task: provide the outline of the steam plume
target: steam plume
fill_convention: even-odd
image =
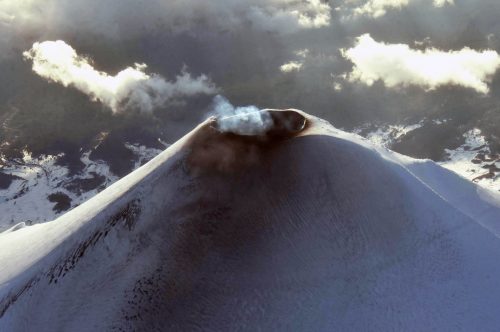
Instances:
[[[218,116],[218,129],[223,132],[230,132],[241,135],[257,135],[265,133],[270,128],[273,126],[273,121],[269,114],[265,112],[260,112],[260,109],[255,106],[234,107],[224,96],[217,95],[214,99],[213,104],[213,115]]]
[[[50,81],[62,84],[66,87],[71,85],[95,100],[99,101],[111,108],[114,113],[127,109],[137,109],[144,112],[150,112],[155,108],[160,107],[173,99],[200,94],[214,94],[217,89],[205,74],[195,78],[185,71],[176,77],[175,81],[171,82],[156,74],[149,75],[145,71],[147,67],[145,64],[136,64],[121,71],[114,76],[94,69],[87,58],[81,56],[69,45],[60,40],[35,43],[31,49],[23,53],[25,58],[33,61],[33,71],[40,76]]]

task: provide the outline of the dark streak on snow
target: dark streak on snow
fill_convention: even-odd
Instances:
[[[80,259],[84,256],[88,249],[94,247],[98,241],[105,238],[108,234],[110,230],[120,222],[130,231],[134,228],[136,222],[141,211],[140,204],[140,200],[135,200],[130,202],[120,211],[109,219],[105,227],[96,231],[76,248],[72,252],[67,259],[50,269],[46,276],[50,278],[49,283],[57,283],[59,279],[63,277],[70,271],[74,269]]]
[[[104,227],[97,230],[84,241],[74,248],[66,258],[57,263],[44,274],[49,280],[49,284],[57,284],[58,280],[62,278],[68,273],[75,268],[77,264],[89,249],[95,246],[99,241],[104,239],[113,228],[119,224],[125,227],[128,231],[132,231],[136,223],[141,212],[140,199],[135,199],[126,204],[124,208],[108,219]],[[0,300],[0,317],[1,319],[10,306],[16,302],[19,298],[41,280],[42,276],[38,276],[31,279],[15,293],[7,295],[4,299]]]
[[[15,303],[21,296],[35,284],[40,280],[40,277],[35,277],[30,280],[20,289],[14,294],[12,294],[8,296],[0,302],[0,318],[2,318],[5,313],[11,305]]]

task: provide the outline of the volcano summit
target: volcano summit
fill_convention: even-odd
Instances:
[[[361,137],[338,130],[326,122],[296,110],[268,110],[263,113],[273,121],[261,134],[220,129],[224,119],[210,118],[150,162],[114,184],[87,202],[49,223],[26,227],[20,225],[0,234],[0,331],[92,331],[388,331],[392,330],[417,331],[495,331],[499,327],[500,281],[500,195],[481,188],[427,160],[415,160],[372,145]]]

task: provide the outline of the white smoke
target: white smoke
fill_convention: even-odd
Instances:
[[[389,44],[375,41],[368,33],[357,38],[356,44],[352,48],[342,51],[343,56],[354,64],[353,71],[346,77],[351,81],[358,81],[368,85],[380,80],[389,88],[400,86],[417,85],[431,90],[444,85],[457,85],[473,89],[479,93],[486,94],[490,91],[488,85],[495,73],[500,67],[500,55],[495,51],[491,50],[477,51],[466,47],[457,51],[444,51],[433,48],[428,48],[424,50],[412,49],[407,44]]]
[[[40,76],[50,81],[62,84],[66,87],[72,86],[86,94],[94,100],[99,101],[110,108],[114,113],[127,109],[137,109],[144,112],[150,112],[154,109],[162,106],[171,100],[183,97],[201,94],[214,94],[217,90],[215,86],[205,74],[195,78],[184,70],[177,76],[175,81],[171,82],[156,74],[149,75],[145,71],[147,66],[143,64],[136,64],[121,71],[114,76],[95,69],[87,58],[81,56],[69,45],[60,40],[34,43],[31,49],[23,53],[25,58],[33,61],[33,71]]]
[[[218,129],[223,132],[229,132],[241,135],[259,135],[263,134],[273,126],[273,121],[269,113],[263,112],[255,106],[234,107],[224,96],[217,95],[214,99],[213,104],[213,115],[217,116],[217,121]]]

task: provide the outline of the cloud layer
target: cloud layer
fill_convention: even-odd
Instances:
[[[386,14],[387,10],[392,9],[400,9],[407,6],[412,2],[415,2],[415,0],[369,0],[364,4],[353,9],[354,15],[365,15],[370,16],[375,18],[380,17]],[[441,7],[447,4],[454,4],[454,0],[432,0],[432,4],[436,7]]]
[[[115,112],[127,109],[137,109],[144,112],[150,112],[154,109],[163,105],[173,99],[200,94],[214,94],[217,90],[214,84],[204,75],[194,78],[188,73],[184,71],[171,82],[156,74],[149,75],[145,71],[147,66],[143,64],[136,64],[121,71],[114,76],[95,69],[87,58],[81,56],[69,45],[62,41],[47,41],[33,44],[31,49],[23,53],[25,59],[33,61],[33,71],[40,76],[50,81],[62,84],[66,87],[72,86],[86,94],[94,100],[101,102]]]
[[[496,71],[500,68],[500,57],[498,53],[492,50],[476,51],[466,47],[458,51],[451,51],[447,52],[432,48],[421,50],[411,49],[407,44],[389,44],[375,41],[368,33],[357,38],[356,43],[352,48],[342,51],[343,56],[354,64],[353,71],[346,77],[351,81],[358,81],[368,85],[380,80],[388,87],[392,87],[414,85],[421,86],[427,89],[433,89],[445,85],[456,85],[473,89],[478,92],[484,94],[488,93],[489,89],[488,85]]]
[[[81,31],[99,33],[118,36],[161,27],[173,30],[188,31],[198,25],[225,28],[235,28],[249,24],[257,29],[282,33],[288,33],[303,29],[319,28],[330,25],[331,13],[331,8],[328,3],[318,0],[229,0],[209,1],[189,0],[177,1],[149,0],[146,4],[132,0],[112,0],[103,2],[99,0],[74,1],[58,0],[28,0],[24,1],[14,0],[1,0],[0,5],[0,21],[13,26],[38,26],[48,29],[77,28]]]
[[[38,79],[31,70],[32,61],[23,61],[19,50],[29,50],[36,41],[63,40],[77,50],[91,56],[97,63],[87,62],[96,69],[113,78],[121,70],[130,67],[139,75],[155,76],[152,72],[160,74],[173,83],[185,63],[194,77],[206,72],[234,105],[255,104],[259,107],[295,107],[325,118],[345,128],[366,121],[391,121],[396,117],[403,119],[423,113],[470,113],[479,114],[479,110],[489,110],[500,101],[500,72],[490,81],[480,73],[471,75],[476,78],[475,88],[484,91],[489,87],[487,98],[481,93],[464,94],[462,89],[438,89],[426,94],[432,87],[415,78],[400,78],[401,85],[418,84],[422,89],[391,89],[379,84],[373,89],[361,84],[349,84],[341,74],[352,72],[353,62],[339,54],[339,49],[351,49],[356,37],[369,32],[377,42],[405,44],[412,49],[429,50],[431,46],[445,53],[467,47],[479,51],[489,49],[500,53],[499,19],[500,2],[492,0],[455,1],[451,6],[448,0],[410,0],[402,7],[385,7],[388,1],[352,0],[309,1],[301,0],[231,0],[210,1],[188,0],[179,1],[151,0],[146,1],[126,0],[0,0],[0,68],[2,72],[0,102],[3,110],[9,110],[11,106],[38,114],[43,104],[48,110],[55,97],[68,105],[78,96],[61,93],[60,89],[49,89],[46,96],[36,88]],[[193,98],[184,103],[175,103],[175,108],[184,112],[165,112],[154,121],[162,121],[158,128],[172,127],[179,133],[189,128],[201,118],[211,98]],[[388,12],[374,20],[369,13],[356,17],[352,11],[367,4]],[[392,69],[378,76],[391,77],[402,70]],[[135,62],[149,64],[148,69],[134,67]],[[296,52],[305,49],[311,50],[305,58]],[[82,108],[82,112],[99,106],[95,103]],[[126,98],[113,104],[127,103]],[[448,106],[451,100],[457,105]]]

